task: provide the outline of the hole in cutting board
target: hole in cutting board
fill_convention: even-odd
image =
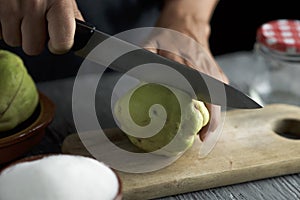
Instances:
[[[285,138],[294,139],[300,139],[300,120],[294,119],[281,119],[283,120],[276,121],[276,122],[273,128],[273,131],[279,135],[285,137]]]

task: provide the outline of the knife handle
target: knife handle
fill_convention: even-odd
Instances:
[[[76,19],[75,18],[76,22],[76,27],[74,39],[74,43],[72,49],[74,51],[80,50],[81,49],[86,46],[87,43],[94,33],[94,32],[96,29],[96,27],[86,22]]]

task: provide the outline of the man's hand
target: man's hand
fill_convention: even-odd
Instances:
[[[217,1],[211,0],[165,0],[165,4],[160,17],[157,22],[156,26],[165,28],[180,32],[184,37],[178,38],[168,31],[162,31],[151,36],[145,47],[153,52],[186,65],[199,71],[207,74],[226,83],[229,82],[227,77],[215,61],[209,49],[209,42],[210,28],[209,21]],[[201,129],[200,133],[199,133],[201,140],[205,140],[206,137],[217,128],[221,119],[221,110],[220,106],[205,104],[210,112],[210,121],[208,125]],[[168,51],[162,50],[166,47],[171,50]]]
[[[0,0],[0,36],[9,46],[16,47],[21,46],[26,54],[31,55],[36,55],[42,52],[45,47],[48,38],[49,38],[48,47],[51,52],[57,54],[61,54],[67,52],[72,47],[75,30],[75,18],[83,19],[81,14],[77,7],[75,0]]]
[[[166,30],[161,29],[161,31],[157,31],[156,34],[152,35],[144,46],[147,49],[153,52],[188,66],[222,81],[228,84],[228,79],[224,73],[214,60],[210,52],[202,45],[198,43],[193,39],[188,37],[187,35],[183,35],[180,37],[181,33],[177,33],[170,30],[164,29]],[[210,104],[206,104],[207,107],[210,113],[210,120],[208,125],[201,129],[200,133],[199,133],[201,140],[205,139],[209,133],[213,132],[217,128],[221,118],[221,110],[220,106]]]

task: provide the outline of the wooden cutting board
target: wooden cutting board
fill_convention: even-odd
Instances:
[[[300,107],[278,104],[270,105],[258,110],[235,110],[227,112],[222,135],[219,141],[213,150],[207,157],[200,159],[198,155],[200,142],[196,141],[191,149],[188,150],[184,155],[171,165],[158,171],[141,174],[133,174],[118,172],[121,178],[123,186],[124,199],[149,199],[210,188],[245,182],[255,180],[300,172]],[[62,153],[90,156],[86,149],[82,144],[77,134],[74,134],[67,137],[62,146]],[[118,129],[109,130],[119,135],[121,133]],[[90,140],[94,139],[91,133]],[[279,136],[276,132],[283,134]]]

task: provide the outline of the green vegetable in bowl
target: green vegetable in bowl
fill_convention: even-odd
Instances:
[[[39,98],[37,89],[35,84],[33,80],[27,71],[21,58],[17,55],[9,51],[4,50],[0,50],[0,132],[8,131],[14,128],[27,119],[32,115],[38,104]]]
[[[204,103],[191,98],[191,96],[181,90],[152,83],[142,83],[121,97],[116,103],[114,109],[114,113],[120,127],[127,135],[132,144],[145,151],[168,156],[178,155],[191,147],[197,134],[209,121],[209,113]],[[146,133],[157,132],[150,136]],[[132,133],[136,134],[133,137]],[[157,130],[161,125],[161,128]]]

